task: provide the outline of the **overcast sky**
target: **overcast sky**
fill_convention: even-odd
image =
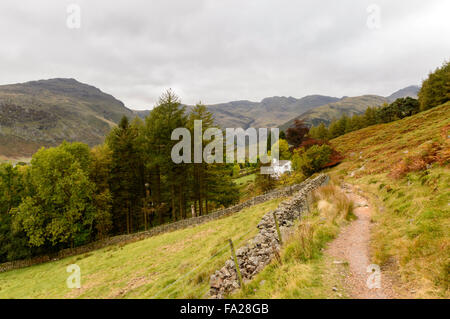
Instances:
[[[124,1],[0,0],[0,84],[5,84],[60,77],[69,77],[93,85],[123,101],[129,108],[146,109],[153,107],[162,91],[170,87],[179,95],[184,103],[191,104],[200,101],[209,104],[243,99],[257,101],[269,96],[289,96],[300,97],[310,94],[320,94],[336,96],[370,94],[388,95],[396,90],[412,84],[419,85],[428,72],[450,58],[450,0],[369,1],[361,0],[294,1],[290,0],[128,0]],[[78,4],[81,11],[81,28],[71,28],[74,16],[67,12],[67,6],[73,3]]]

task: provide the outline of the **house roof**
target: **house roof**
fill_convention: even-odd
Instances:
[[[276,162],[276,165],[281,166],[283,166],[290,163],[292,161],[288,160],[278,160],[280,161]]]

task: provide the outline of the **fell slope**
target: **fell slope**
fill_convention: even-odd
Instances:
[[[449,286],[450,252],[450,171],[450,102],[443,105],[401,120],[386,124],[376,125],[341,136],[331,141],[332,145],[345,156],[345,161],[329,172],[336,178],[349,183],[359,185],[370,197],[373,206],[378,208],[373,217],[372,252],[373,263],[381,265],[382,271],[398,276],[399,282],[406,287],[413,296],[418,298],[437,297],[450,298]]]
[[[384,103],[388,103],[389,99],[376,95],[362,95],[364,96],[350,97],[346,97],[336,102],[331,103],[314,108],[286,122],[280,126],[280,130],[284,131],[290,127],[291,127],[295,120],[298,119],[302,120],[311,125],[317,125],[322,122],[328,125],[334,118],[338,118],[344,114],[351,115],[364,113],[369,106],[380,106]]]
[[[31,156],[40,146],[55,146],[64,140],[71,141],[82,141],[92,146],[101,143],[112,125],[118,122],[123,115],[134,117],[134,112],[125,107],[122,102],[92,86],[81,83],[73,79],[53,79],[36,81],[24,83],[0,86],[0,154],[12,158]]]
[[[399,98],[409,97],[416,98],[417,100],[419,89],[420,91],[420,87],[416,85],[413,85],[406,87],[395,92],[386,98],[391,102],[392,102]]]
[[[287,120],[311,109],[329,103],[338,101],[339,99],[334,97],[319,95],[310,95],[299,99],[292,97],[269,97],[264,99],[259,102],[241,101],[235,101],[221,104],[209,105],[208,108],[214,115],[217,122],[223,128],[232,127],[230,128],[239,127],[247,128],[251,126],[256,128],[261,127],[276,127]]]

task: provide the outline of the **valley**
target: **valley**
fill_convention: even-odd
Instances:
[[[64,140],[69,142],[78,141],[94,146],[102,143],[106,134],[118,123],[121,117],[125,115],[131,120],[137,117],[144,119],[151,111],[135,111],[127,107],[119,100],[93,86],[81,83],[74,79],[56,79],[33,81],[25,83],[0,86],[0,142],[0,160],[17,162],[26,161],[42,146],[56,146]],[[345,114],[362,114],[368,106],[380,106],[384,103],[391,101],[392,97],[416,96],[418,88],[413,86],[400,90],[385,98],[380,96],[370,95],[358,97],[345,97],[341,98],[319,95],[310,95],[299,99],[292,97],[272,97],[263,99],[259,102],[237,101],[206,106],[213,115],[217,125],[222,128],[275,127],[285,130],[298,118],[311,125],[316,125],[321,122],[329,124],[331,120]],[[193,107],[186,105],[188,113]]]

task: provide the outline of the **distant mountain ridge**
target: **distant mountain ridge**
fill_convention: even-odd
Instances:
[[[420,89],[420,87],[416,85],[412,85],[399,90],[387,97],[388,100],[392,102],[399,98],[409,97],[416,98],[418,97],[418,93]]]
[[[124,115],[130,118],[139,117],[144,118],[149,115],[150,110],[135,111],[125,106],[121,101],[93,86],[79,82],[74,79],[56,78],[53,79],[6,85],[0,85],[0,157],[12,158],[29,157],[41,146],[55,146],[64,140],[85,142],[91,146],[102,143],[106,134]],[[258,102],[242,100],[206,106],[214,114],[216,122],[221,128],[232,127],[284,127],[300,116],[312,123],[319,121],[330,121],[330,116],[336,116],[345,112],[362,112],[368,106],[380,105],[398,96],[417,94],[418,87],[411,86],[396,92],[387,98],[376,96],[346,97],[342,98],[320,95],[310,95],[300,98],[277,96],[265,98]]]
[[[261,102],[237,101],[206,106],[214,115],[217,123],[222,127],[241,127],[246,128],[251,127],[275,127],[297,115],[319,106],[340,100],[339,98],[320,95],[311,95],[298,99],[291,97],[282,97],[276,96],[263,99]]]
[[[112,96],[92,86],[81,83],[73,79],[61,79],[44,80],[0,86],[0,154],[9,157],[26,157],[31,155],[41,146],[57,145],[64,140],[73,141],[82,141],[92,146],[101,143],[109,130],[124,115],[131,117],[135,116],[133,111],[125,107],[123,103]]]
[[[410,97],[416,98],[421,87],[414,85],[399,90],[388,96],[384,97],[377,95],[365,95],[354,97],[343,97],[341,100],[320,106],[303,113],[280,125],[280,130],[285,130],[292,126],[296,119],[300,119],[311,125],[317,125],[321,123],[329,124],[334,118],[338,118],[344,114],[351,115],[364,113],[368,107],[380,106],[386,103],[390,103],[399,98]]]
[[[364,113],[369,106],[380,106],[390,101],[387,98],[375,95],[362,95],[364,96],[352,97],[345,97],[339,101],[323,105],[303,113],[300,115],[286,122],[280,126],[280,130],[285,130],[292,126],[296,119],[302,120],[310,125],[317,125],[323,122],[328,125],[334,118],[338,118],[344,114],[351,115]]]

